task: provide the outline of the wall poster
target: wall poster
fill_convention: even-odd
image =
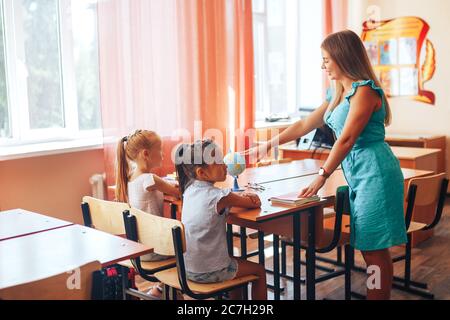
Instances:
[[[430,27],[425,21],[417,17],[401,17],[395,19],[380,21],[367,21],[363,23],[363,32],[361,37],[365,45],[370,60],[386,94],[391,97],[402,96],[410,96],[415,100],[434,105],[435,103],[435,95],[432,91],[425,90],[425,83],[433,77],[436,65],[435,52],[433,44],[426,37]]]

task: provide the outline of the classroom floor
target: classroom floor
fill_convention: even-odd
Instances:
[[[421,282],[426,282],[431,290],[435,295],[435,299],[442,300],[450,300],[450,198],[447,199],[442,218],[438,226],[436,227],[434,236],[420,244],[412,250],[412,279]],[[320,283],[316,285],[316,298],[337,300],[344,299],[344,280],[342,276]],[[352,271],[352,291],[365,295],[365,287],[366,275],[363,273]],[[292,281],[281,278],[281,285],[285,290],[281,296],[282,300],[293,300]],[[412,294],[393,289],[392,294],[392,300],[417,300],[422,298]],[[266,237],[266,268],[272,269],[271,246],[270,237]],[[394,275],[403,276],[404,263],[401,261],[394,264]],[[138,276],[137,283],[139,290],[145,291],[152,285]],[[288,268],[288,274],[292,274],[292,249],[288,248],[287,254]],[[248,239],[248,252],[257,249],[257,240]],[[364,262],[360,253],[355,251],[355,263],[360,266],[365,266]],[[392,249],[391,253],[394,257],[400,255],[405,251],[398,247]],[[239,239],[235,237],[235,255],[239,255]],[[335,259],[336,253],[335,251],[323,256]],[[305,299],[306,291],[306,287],[302,285],[302,299]],[[270,289],[268,292],[269,299],[273,299],[273,293]],[[272,284],[272,276],[267,274],[268,282]],[[318,261],[319,264],[329,267],[333,266]],[[302,265],[301,273],[305,276],[305,267]],[[324,273],[323,271],[316,271],[317,276]],[[250,260],[257,262],[257,257],[253,257]],[[304,259],[304,254],[302,251],[302,259]]]

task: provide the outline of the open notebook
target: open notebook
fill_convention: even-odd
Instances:
[[[294,207],[302,205],[311,202],[319,201],[321,198],[317,195],[305,198],[299,198],[298,196],[299,192],[297,191],[295,192],[289,193],[284,195],[273,197],[269,199],[271,201],[272,205],[277,205]]]

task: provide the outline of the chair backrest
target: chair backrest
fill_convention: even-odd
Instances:
[[[39,280],[28,283],[18,285],[0,290],[0,300],[4,299],[5,300],[89,300],[91,299],[93,272],[101,269],[101,265],[99,261],[94,261],[81,266],[73,272],[75,270],[69,270],[60,274],[52,276]]]
[[[184,227],[181,223],[181,226],[174,226],[171,230],[172,235],[173,239],[174,250],[176,261],[177,273],[182,292],[195,299],[206,299],[212,297],[207,294],[201,294],[193,292],[190,287],[187,279],[186,270],[183,253],[185,252],[185,232]]]
[[[83,215],[85,218],[85,225],[88,224],[86,220],[86,212],[87,210],[90,217],[90,225],[87,226],[115,235],[125,235],[125,229],[123,221],[123,211],[130,209],[130,206],[126,203],[102,200],[88,196],[84,196],[82,200],[83,201],[82,205]]]
[[[408,203],[406,215],[406,225],[408,228],[414,211],[421,207],[426,207],[426,211],[435,212],[434,221],[425,228],[428,229],[432,229],[439,221],[443,210],[448,184],[448,180],[445,173],[435,175],[411,179],[408,185],[408,195],[407,199]]]
[[[411,185],[415,185],[417,188],[415,199],[415,206],[427,206],[433,204],[437,204],[438,200],[439,200],[442,182],[446,177],[446,173],[437,174],[437,175],[414,178],[409,181],[408,188],[409,189]]]
[[[183,253],[185,249],[184,240],[184,229],[183,225],[180,221],[150,214],[141,210],[132,207],[128,210],[130,214],[135,217],[136,223],[137,241],[154,249],[154,253],[162,255],[172,256],[175,254],[174,249],[174,245],[172,235],[172,228],[176,226],[180,227],[183,232]]]

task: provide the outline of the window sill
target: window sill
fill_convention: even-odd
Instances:
[[[64,141],[60,141],[40,143],[12,146],[3,146],[0,150],[0,161],[12,160],[17,159],[53,155],[82,151],[101,149],[103,148],[103,137],[98,138],[87,138]]]

